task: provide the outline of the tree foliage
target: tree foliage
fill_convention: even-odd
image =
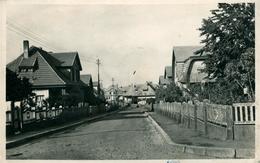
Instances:
[[[213,103],[218,104],[231,105],[232,103],[241,102],[247,102],[248,100],[246,96],[244,95],[242,90],[238,88],[239,86],[233,83],[226,83],[225,81],[221,80],[220,80],[216,82],[206,83],[203,87],[200,83],[196,83],[189,86],[190,91],[198,95],[198,100],[203,101],[203,99],[208,99]]]
[[[242,93],[246,89],[251,100],[255,99],[254,98],[255,86],[255,7],[254,3],[238,3],[234,4],[220,3],[217,10],[211,10],[212,16],[207,19],[203,19],[202,27],[199,29],[201,32],[201,36],[205,36],[202,42],[205,46],[195,53],[199,54],[205,54],[208,58],[205,62],[206,67],[203,72],[207,72],[209,77],[218,79],[218,81],[225,82],[229,87],[230,93],[235,92],[230,88],[233,88]]]
[[[156,99],[157,101],[174,102],[183,102],[185,98],[184,97],[183,93],[180,88],[173,83],[170,84],[166,86],[168,87],[160,86],[159,85],[159,89],[158,87],[155,93],[156,93]]]
[[[17,74],[13,72],[8,69],[6,69],[6,100],[9,101],[21,101],[26,98],[27,98],[31,95],[33,95],[32,92],[32,88],[31,90],[32,85],[29,81],[29,79],[25,78],[19,78]]]

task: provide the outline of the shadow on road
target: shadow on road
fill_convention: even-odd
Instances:
[[[129,108],[129,109],[121,111],[113,115],[107,116],[109,117],[102,118],[102,122],[104,120],[111,120],[126,119],[144,118],[147,118],[147,115],[143,113],[145,113],[145,109],[139,108]]]
[[[105,121],[113,120],[128,119],[147,118],[147,114],[146,116],[144,109],[139,108],[135,108],[131,107],[126,110],[123,110],[115,114],[113,114],[111,115],[98,120],[94,120],[92,123],[94,122]],[[103,131],[89,132],[74,134],[73,133],[76,127],[73,129],[71,129],[67,131],[62,132],[66,135],[64,135],[52,136],[48,137],[52,139],[53,138],[71,137],[83,136],[95,134],[100,134],[116,132],[137,132],[146,131],[143,129],[123,130],[111,130]]]
[[[143,114],[144,112],[145,111],[134,112],[128,111],[126,112],[125,110],[124,112],[120,112],[117,114],[124,114],[122,115],[127,114],[125,115],[130,114]]]
[[[74,137],[83,136],[97,134],[113,133],[120,132],[138,132],[151,131],[151,129],[146,129],[148,130],[142,129],[137,129],[133,130],[109,130],[105,131],[89,132],[77,134],[63,135],[53,136],[49,136],[49,139],[61,138],[68,137]]]

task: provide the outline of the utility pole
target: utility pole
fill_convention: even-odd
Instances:
[[[114,78],[112,78],[112,87],[114,90]]]
[[[98,91],[97,89],[98,92],[98,96],[100,96],[100,83],[99,70],[99,66],[101,63],[100,64],[100,59],[97,59],[98,71],[98,89],[97,87]]]
[[[114,78],[112,78],[112,101],[114,101],[115,96],[114,83]]]

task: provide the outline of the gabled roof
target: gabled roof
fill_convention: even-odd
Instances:
[[[14,60],[9,63],[8,63],[6,67],[10,70],[14,72],[16,72],[18,70],[21,63],[23,59],[23,53],[20,55]],[[37,50],[38,49],[34,46],[31,46],[29,49],[29,59],[33,53],[34,54]]]
[[[183,61],[184,61],[191,56],[192,56],[196,55],[193,53],[202,48],[202,46],[174,46],[173,49],[173,54],[175,57],[176,62]]]
[[[83,74],[85,75],[80,75],[80,80],[84,83],[88,85],[94,84],[92,82],[92,78],[91,74]]]
[[[80,68],[81,71],[82,69],[82,68],[81,64],[79,60],[79,57],[77,52],[65,52],[61,53],[49,53],[50,55],[59,61],[59,63],[56,63],[56,66],[65,67],[69,67],[73,66],[76,60],[78,60]]]
[[[47,87],[54,86],[64,86],[66,85],[79,84],[68,79],[65,76],[65,75],[60,72],[56,67],[57,64],[59,64],[59,60],[58,60],[45,51],[40,48],[33,46],[32,45],[29,49],[29,57],[24,60],[23,54],[22,54],[17,58],[13,61],[8,64],[7,65],[7,69],[8,69],[14,72],[18,73],[19,77],[25,77],[29,79],[29,80],[33,85],[33,87],[38,87],[49,86]],[[23,71],[19,72],[19,67],[21,64],[26,66],[30,65],[34,62],[36,62],[37,60],[37,68],[33,71]]]
[[[172,66],[166,66],[165,69],[165,77],[171,78],[172,76]]]
[[[124,87],[119,88],[119,93],[117,94],[124,96],[153,96],[155,95],[155,91],[151,86],[146,83],[147,84],[141,84],[131,85]]]
[[[200,69],[204,67],[203,66],[202,64],[199,64],[204,61],[206,58],[206,56],[191,56],[193,57],[189,57],[184,64],[182,76],[180,78],[180,82],[183,83],[195,83],[200,82],[206,78],[207,74],[201,71]]]

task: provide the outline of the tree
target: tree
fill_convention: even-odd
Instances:
[[[211,11],[212,16],[207,19],[203,19],[202,27],[200,28],[201,34],[205,38],[200,42],[206,45],[195,53],[200,54],[205,54],[208,58],[205,62],[206,67],[203,71],[208,73],[208,78],[215,78],[219,81],[223,81],[230,86],[230,93],[234,92],[234,89],[240,89],[237,91],[242,92],[241,96],[246,92],[248,92],[249,100],[254,100],[255,92],[255,45],[255,7],[254,3],[238,3],[234,4],[220,3],[218,5],[218,9]]]
[[[14,102],[17,101],[22,101],[28,98],[33,95],[32,92],[32,86],[28,79],[26,78],[19,78],[17,74],[13,72],[8,69],[6,69],[6,101],[11,101],[11,108],[12,124],[13,130],[14,128],[14,123],[15,111]],[[21,129],[21,126],[18,127]]]
[[[29,96],[32,95],[32,91],[31,86],[32,88],[31,82],[30,84],[29,79],[25,78],[19,78],[17,74],[13,72],[8,69],[6,69],[6,100],[9,101],[20,101]]]
[[[170,84],[166,86],[168,87],[158,86],[160,87],[156,90],[155,94],[156,92],[156,100],[159,101],[164,100],[162,101],[171,102],[183,102],[185,98],[184,97],[182,90],[177,86],[173,83]]]
[[[63,95],[62,97],[62,101],[63,101],[65,106],[69,106],[69,107],[73,106],[77,106],[79,102],[83,102],[84,101],[84,97],[83,92],[79,86],[75,85],[76,86],[72,86],[66,91],[68,91],[68,95]]]

